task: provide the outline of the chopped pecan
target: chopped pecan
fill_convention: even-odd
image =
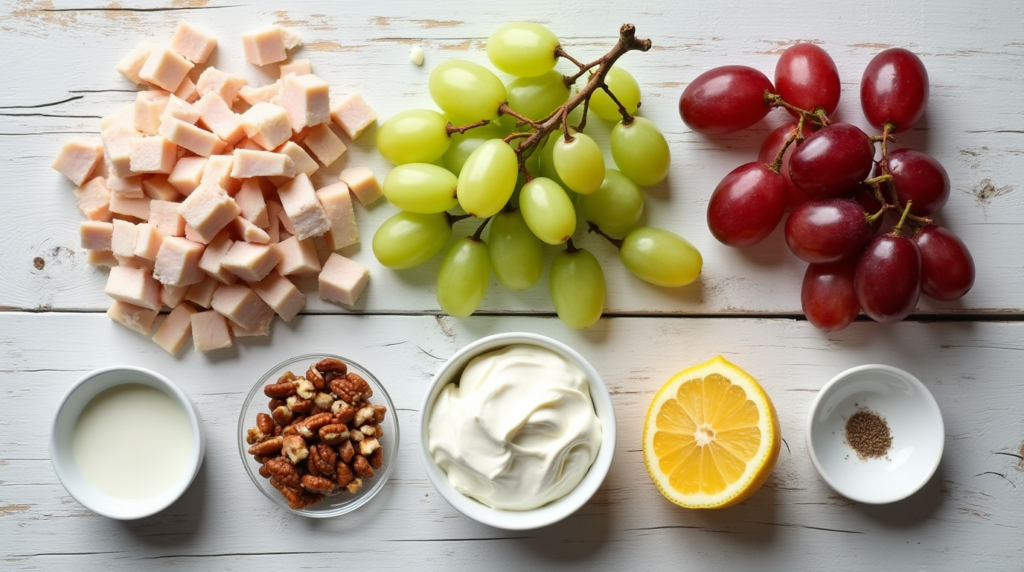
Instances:
[[[367,405],[367,406],[361,408],[355,413],[353,424],[356,426],[361,426],[366,422],[374,419],[375,412],[372,406]]]
[[[313,402],[296,395],[293,395],[287,399],[287,406],[293,412],[306,414],[311,413],[315,406]]]
[[[359,427],[359,431],[366,437],[371,437],[376,436],[377,432],[377,427],[374,425],[364,425]]]
[[[269,472],[282,486],[296,488],[300,487],[299,478],[299,474],[295,467],[284,457],[277,457],[267,461],[265,466]]]
[[[341,458],[345,463],[349,463],[352,459],[355,453],[354,447],[351,441],[345,440],[342,444],[338,446],[338,453]]]
[[[339,461],[336,465],[336,482],[338,487],[341,488],[349,484],[354,478],[351,468],[346,463]]]
[[[359,443],[360,455],[368,457],[375,451],[381,447],[379,442],[376,438],[368,437]]]
[[[282,452],[294,465],[307,457],[309,452],[304,439],[298,435],[289,435],[282,438],[283,440]]]
[[[312,439],[316,437],[320,428],[330,423],[332,419],[332,414],[324,412],[312,415],[295,424],[298,434],[308,439]]]
[[[385,406],[377,405],[373,406],[374,410],[374,419],[375,423],[379,424],[383,422],[385,418],[385,415],[387,410]]]
[[[299,378],[296,383],[296,394],[304,399],[311,400],[318,390],[315,387],[312,382],[304,378]]]
[[[297,389],[295,384],[291,382],[286,382],[282,383],[270,384],[264,387],[265,396],[273,398],[280,399],[286,398],[295,394]]]
[[[337,458],[337,454],[331,446],[325,443],[319,443],[310,447],[310,458],[314,463],[318,471],[324,475],[331,475],[335,469]]]
[[[383,464],[383,448],[377,448],[369,458],[369,462],[374,469],[380,469]]]
[[[353,461],[352,466],[353,472],[360,477],[368,479],[374,477],[374,471],[367,459],[361,455],[356,455]]]
[[[246,441],[249,444],[253,444],[265,438],[267,435],[257,427],[252,427],[247,430]]]
[[[335,417],[335,423],[348,423],[355,417],[356,408],[342,400],[336,400],[332,405],[331,410]]]
[[[329,393],[319,392],[312,399],[315,405],[322,410],[326,411],[330,411],[335,401],[333,397]]]
[[[271,434],[275,425],[274,421],[268,413],[259,412],[256,417],[257,428],[265,434]]]
[[[361,478],[356,478],[348,484],[345,488],[351,493],[355,493],[361,489],[363,483]]]
[[[329,384],[332,391],[338,398],[354,406],[362,403],[372,396],[372,390],[367,382],[360,375],[353,373],[348,373],[343,377],[339,377],[330,381]]]
[[[281,427],[289,426],[294,418],[294,414],[292,410],[285,405],[283,405],[276,408],[272,411],[272,417],[277,424]]]
[[[314,476],[309,474],[302,477],[301,482],[302,486],[307,490],[314,493],[327,493],[332,491],[335,486],[331,480],[321,476]]]
[[[284,437],[273,437],[257,443],[249,448],[248,453],[254,455],[268,455],[276,453],[282,449]]]
[[[357,443],[363,440],[365,436],[361,431],[357,430],[352,430],[349,437],[351,441]]]
[[[322,441],[331,445],[336,445],[349,438],[349,431],[346,425],[333,423],[324,426],[319,429],[319,436]]]

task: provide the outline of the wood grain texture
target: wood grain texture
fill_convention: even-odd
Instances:
[[[1024,388],[1016,381],[1024,364],[1024,323],[901,324],[883,331],[863,322],[825,340],[804,321],[748,319],[607,318],[585,333],[567,333],[555,319],[517,317],[477,318],[461,321],[423,317],[304,316],[274,337],[273,346],[251,339],[221,354],[168,356],[138,335],[95,314],[0,314],[4,415],[0,423],[0,558],[3,569],[68,568],[130,570],[154,568],[209,569],[330,568],[395,570],[424,569],[708,569],[721,570],[858,569],[906,570],[1015,569],[1024,555],[1020,539],[1024,467],[1019,456],[1024,434]],[[511,533],[481,526],[455,512],[434,490],[426,478],[418,455],[420,403],[434,370],[457,348],[483,335],[507,331],[531,331],[555,337],[573,346],[595,365],[613,393],[619,438],[612,470],[594,499],[562,523],[539,531]],[[352,514],[319,523],[288,515],[266,500],[248,481],[237,454],[236,415],[247,392],[267,369],[292,355],[318,351],[337,352],[365,365],[378,376],[396,401],[402,441],[393,477],[379,496]],[[209,446],[202,471],[183,499],[161,514],[138,522],[117,522],[94,515],[72,500],[58,482],[48,461],[47,438],[51,413],[61,393],[87,370],[118,363],[148,367],[166,374],[193,397],[205,421]],[[641,427],[651,396],[674,372],[720,353],[747,370],[766,387],[778,411],[785,444],[773,476],[759,493],[734,509],[706,512],[681,510],[663,499],[646,476],[638,446]],[[888,507],[850,503],[829,489],[816,474],[806,453],[803,426],[815,392],[842,369],[862,363],[886,363],[912,371],[935,394],[946,424],[946,451],[938,473],[918,495]],[[112,460],[124,458],[112,448]]]
[[[984,2],[985,7],[948,0],[921,5],[886,5],[884,16],[841,2],[788,2],[777,8],[741,0],[631,6],[617,2],[517,2],[515,12],[483,3],[441,2],[346,3],[343,7],[308,1],[287,3],[215,1],[116,4],[5,0],[0,6],[0,51],[10,60],[0,98],[0,168],[5,206],[0,215],[5,247],[0,250],[0,306],[12,309],[100,310],[109,304],[101,292],[106,272],[89,267],[77,242],[78,214],[66,180],[48,167],[61,142],[74,133],[96,133],[97,118],[134,99],[134,88],[112,69],[116,61],[140,40],[167,41],[177,20],[188,19],[222,40],[210,64],[248,76],[255,83],[268,82],[277,67],[262,70],[246,64],[241,56],[239,34],[260,24],[276,22],[295,28],[307,42],[294,56],[312,58],[315,71],[340,90],[360,90],[384,119],[403,109],[432,106],[425,83],[432,66],[456,57],[487,63],[482,47],[489,32],[514,17],[548,23],[569,51],[584,60],[607,51],[621,22],[630,21],[656,46],[648,54],[629,54],[622,62],[640,81],[644,94],[642,112],[664,129],[674,156],[669,180],[648,190],[645,222],[670,229],[693,241],[707,260],[701,282],[675,291],[647,285],[626,272],[607,243],[578,231],[578,242],[595,252],[607,270],[609,313],[759,314],[800,313],[799,287],[805,266],[787,252],[780,230],[756,247],[742,251],[722,246],[711,237],[704,220],[708,197],[719,180],[736,165],[753,159],[765,134],[788,117],[780,110],[746,132],[711,139],[689,132],[677,117],[676,102],[687,82],[706,69],[731,62],[754,66],[771,75],[779,52],[796,40],[817,42],[829,51],[839,67],[845,90],[836,117],[866,127],[859,105],[859,78],[870,57],[892,44],[907,47],[921,55],[931,76],[932,95],[924,120],[897,143],[929,152],[945,165],[953,182],[953,194],[940,219],[966,241],[976,258],[979,278],[973,291],[956,303],[919,302],[920,314],[1019,314],[1024,306],[1024,210],[1024,115],[1019,95],[1024,91],[1024,42],[1020,41],[1021,6],[1011,2]],[[355,311],[412,313],[437,311],[433,285],[440,257],[417,269],[395,272],[379,267],[366,243],[344,252],[372,269],[372,283]],[[494,283],[480,309],[485,312],[552,312],[544,277],[539,285],[521,294],[506,291]],[[324,184],[345,165],[368,165],[382,178],[390,167],[374,152],[372,129],[332,168],[317,179]],[[396,208],[382,202],[357,212],[365,241]],[[412,66],[407,56],[410,45],[421,45],[428,55],[425,67]],[[312,297],[306,311],[317,313],[348,311]],[[595,119],[588,130],[601,142],[606,142],[609,126]],[[471,221],[456,226],[456,234],[472,233]]]

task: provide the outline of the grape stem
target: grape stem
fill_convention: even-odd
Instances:
[[[587,221],[588,227],[589,227],[588,232],[597,234],[604,238],[617,248],[620,249],[622,248],[624,241],[623,239],[617,239],[610,236],[605,233],[600,229],[598,225],[591,221]]]
[[[570,55],[559,45],[555,49],[554,54],[556,58],[561,57],[567,59],[575,65],[581,70],[588,69],[585,65],[574,58]],[[572,85],[570,82],[567,86]]]
[[[571,236],[568,240],[567,238],[566,247],[566,251],[570,253],[574,253],[579,251],[580,249],[575,246],[573,242]]]
[[[631,125],[634,121],[633,116],[629,113],[625,107],[612,92],[608,86],[603,82],[600,87],[612,100],[618,107],[619,111],[622,116],[622,121],[623,125]],[[585,106],[584,111],[584,121],[586,118],[586,114],[587,110]],[[589,96],[587,100],[589,102]]]
[[[492,217],[488,217],[480,224],[474,234],[469,238],[474,241],[478,242],[482,241],[481,240],[482,233],[485,228]]]
[[[449,226],[453,226],[456,223],[462,220],[473,217],[468,214],[458,215],[454,215],[447,212],[445,213]]]
[[[804,115],[800,115],[795,132],[789,136],[780,149],[771,164],[768,165],[769,169],[779,175],[785,152],[791,144],[797,141],[801,141],[804,139],[803,134]]]
[[[510,108],[507,103],[503,103],[499,108],[499,115],[503,114],[512,116],[520,121],[516,124],[529,125],[535,129],[539,127],[537,123],[531,119],[526,117]]]
[[[795,106],[785,101],[780,95],[772,93],[766,89],[764,93],[765,101],[770,103],[772,107],[783,107],[797,113],[802,117],[809,117],[816,123],[823,127],[829,125],[830,122],[823,108],[819,107],[813,111],[809,111]]]
[[[446,126],[446,131],[449,136],[456,133],[462,134],[471,129],[489,124],[490,120],[482,120],[475,123],[461,126],[455,126],[449,122]]]
[[[908,201],[904,209],[900,220],[894,228],[893,233],[896,236],[902,236],[902,228],[904,224],[908,217],[910,209],[912,205],[912,201]]]

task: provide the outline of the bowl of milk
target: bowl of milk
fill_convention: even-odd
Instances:
[[[76,382],[60,400],[51,428],[50,455],[57,477],[74,499],[95,513],[119,520],[139,519],[158,513],[172,504],[185,492],[199,471],[205,451],[205,436],[198,412],[189,398],[179,387],[162,375],[146,369],[128,366],[117,366],[91,372]]]

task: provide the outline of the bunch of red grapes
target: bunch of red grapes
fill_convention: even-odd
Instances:
[[[921,293],[943,302],[960,298],[972,287],[975,277],[974,261],[961,239],[928,218],[942,208],[950,194],[950,181],[944,168],[929,155],[912,149],[888,150],[894,134],[909,130],[923,115],[929,94],[928,74],[921,60],[909,50],[894,48],[879,53],[868,64],[861,82],[861,104],[868,122],[882,133],[871,137],[852,124],[828,121],[839,103],[841,88],[837,67],[829,55],[817,45],[800,43],[785,50],[776,65],[774,86],[762,72],[746,66],[720,66],[698,76],[684,91],[678,104],[683,121],[695,131],[712,136],[737,131],[759,122],[772,108],[783,107],[796,118],[774,130],[763,143],[757,161],[738,166],[723,179],[711,196],[706,220],[712,233],[721,243],[739,248],[753,245],[769,236],[790,210],[785,226],[785,241],[794,255],[808,263],[801,294],[803,312],[813,325],[831,332],[847,327],[862,309],[872,320],[891,325],[912,313]],[[892,211],[898,220],[890,232],[880,234],[885,213]],[[880,145],[880,158],[876,161],[876,143]]]

